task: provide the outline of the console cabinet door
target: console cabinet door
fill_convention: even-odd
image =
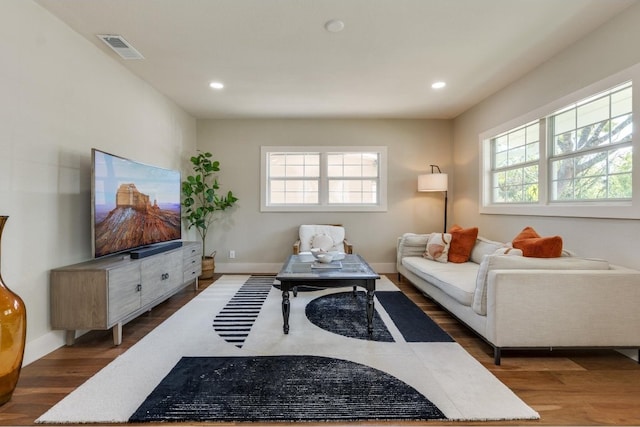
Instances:
[[[108,287],[108,314],[109,324],[114,324],[123,318],[141,307],[141,276],[139,263],[133,263],[124,267],[109,270]]]
[[[182,249],[164,253],[145,259],[141,262],[141,279],[142,289],[141,300],[142,305],[148,304],[177,288],[182,284]]]

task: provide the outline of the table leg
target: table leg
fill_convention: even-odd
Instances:
[[[373,325],[374,303],[374,296],[375,290],[368,287],[367,292],[367,313],[368,331],[368,335],[369,339],[372,339],[373,331]]]
[[[282,302],[283,324],[283,330],[284,334],[289,334],[289,319],[290,309],[289,290],[289,286],[282,284]]]

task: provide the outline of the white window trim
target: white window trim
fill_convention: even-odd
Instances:
[[[260,208],[261,212],[387,212],[387,146],[261,146],[261,164],[260,175],[261,179],[260,190]],[[266,174],[267,166],[267,154],[271,152],[318,152],[322,153],[333,152],[372,152],[379,153],[380,157],[379,182],[379,202],[375,205],[363,205],[359,204],[351,205],[346,204],[336,205],[328,205],[323,199],[323,191],[326,192],[323,178],[320,183],[321,193],[320,197],[321,203],[317,205],[267,206],[267,178]],[[321,177],[325,172],[321,170]]]
[[[480,134],[479,139],[479,213],[486,214],[601,218],[640,219],[640,63],[620,72],[515,119]],[[492,204],[490,200],[491,170],[491,155],[489,139],[497,135],[524,124],[550,115],[559,109],[629,80],[633,80],[632,96],[633,112],[633,158],[632,197],[630,201],[550,202],[548,192],[549,173],[546,144],[540,144],[539,187],[539,203],[517,204]]]

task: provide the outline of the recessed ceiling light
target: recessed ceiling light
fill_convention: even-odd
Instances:
[[[345,25],[343,21],[337,19],[333,19],[328,21],[325,23],[325,29],[330,32],[335,33],[339,32],[343,30]]]
[[[208,85],[213,89],[219,90],[224,88],[224,84],[220,82],[212,82]]]
[[[438,81],[438,82],[433,83],[431,87],[434,89],[440,89],[445,87],[446,85],[446,83],[442,81]]]

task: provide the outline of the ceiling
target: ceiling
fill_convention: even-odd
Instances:
[[[167,96],[196,118],[303,118],[452,118],[522,76],[639,0],[90,0],[35,0],[42,6],[128,69]],[[97,34],[119,34],[144,56],[144,60],[123,60],[98,38]],[[333,18],[344,22],[344,30],[335,33],[325,30],[325,23]],[[211,81],[224,82],[225,89],[215,91],[208,86]],[[430,85],[439,79],[448,83],[444,89],[434,90]]]

